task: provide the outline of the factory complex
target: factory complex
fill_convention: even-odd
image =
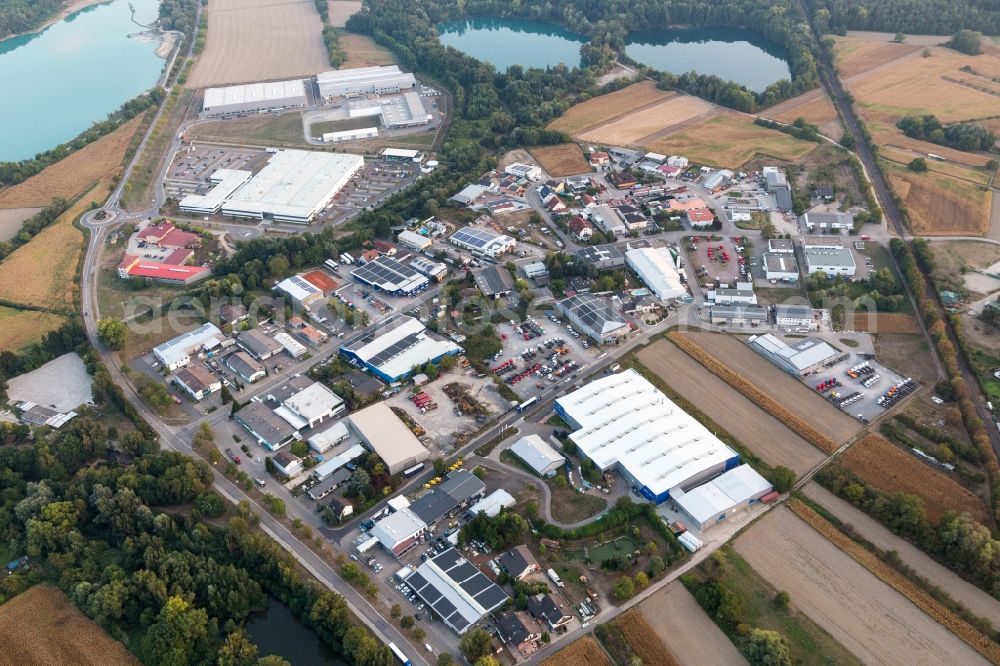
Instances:
[[[380,323],[372,329],[347,340],[340,346],[340,355],[356,365],[364,368],[388,382],[396,381],[409,375],[414,367],[437,361],[445,355],[458,355],[462,350],[457,344],[429,330],[418,320],[410,316],[400,315]]]
[[[270,219],[275,221],[308,224],[365,165],[361,155],[315,152],[299,150],[276,150],[262,171],[244,180],[245,172],[225,173],[220,176],[213,175],[214,187],[206,193],[189,195],[180,202],[180,209],[185,212],[200,214],[213,214],[220,211],[223,215],[254,219]]]
[[[255,83],[209,88],[205,90],[202,108],[203,116],[216,118],[280,110],[288,108],[301,108],[306,106],[307,100],[304,81],[300,79],[269,82]]]
[[[417,83],[412,73],[402,73],[397,66],[373,66],[323,72],[315,75],[321,97],[328,101],[334,98],[370,94],[398,93],[402,90],[413,88]]]
[[[739,455],[721,441],[696,419],[682,410],[639,373],[631,369],[596,380],[556,400],[555,411],[574,429],[569,438],[602,471],[617,469],[638,491],[640,495],[658,504],[739,464]]]

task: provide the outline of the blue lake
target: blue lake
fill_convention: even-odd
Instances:
[[[479,18],[474,19],[437,24],[441,44],[453,47],[478,59],[493,65],[500,71],[505,71],[512,65],[542,68],[553,66],[563,63],[570,67],[580,66],[580,47],[588,40],[585,36],[571,32],[550,23],[517,19]]]
[[[128,0],[115,0],[86,8],[40,32],[11,38],[0,42],[0,77],[4,98],[0,106],[0,161],[11,161],[29,158],[75,137],[96,121],[103,120],[123,103],[155,85],[165,62],[154,54],[158,43],[145,37],[129,37],[144,31],[131,20]],[[159,0],[132,0],[138,23],[149,24],[157,19]]]

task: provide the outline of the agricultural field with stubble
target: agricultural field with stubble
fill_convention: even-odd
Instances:
[[[675,580],[670,582],[641,603],[639,609],[649,626],[663,643],[668,646],[676,660],[682,666],[703,666],[708,663],[717,666],[742,666],[747,662],[726,636],[705,613],[691,594],[680,582]]]
[[[963,236],[983,235],[989,230],[991,215],[991,197],[989,191],[983,186],[945,174],[933,171],[917,173],[895,163],[882,162],[887,166],[886,173],[896,193],[904,203],[910,220],[911,232],[922,235]]]
[[[643,81],[614,92],[589,99],[573,106],[561,116],[549,124],[548,128],[571,135],[577,135],[624,116],[636,110],[656,105],[672,97],[673,93],[657,89],[653,81]]]
[[[952,479],[877,434],[870,434],[854,444],[837,459],[839,464],[869,485],[888,494],[899,492],[918,496],[922,500],[929,520],[936,524],[945,512],[968,513],[978,522],[988,524],[989,518],[985,504],[981,499]]]
[[[613,666],[606,653],[597,641],[590,635],[586,635],[560,650],[550,657],[541,662],[542,666],[581,666],[585,664],[589,666]]]
[[[903,664],[987,663],[975,650],[929,616],[909,600],[832,543],[786,507],[780,506],[766,514],[736,540],[734,549],[758,575],[775,588],[789,593],[791,610],[802,613],[828,632],[833,639],[863,663]]]
[[[281,79],[306,76],[330,69],[329,57],[322,39],[322,22],[313,0],[213,0],[207,8],[208,24],[207,43],[186,84],[190,88]]]
[[[529,149],[531,155],[548,175],[555,178],[587,173],[593,170],[590,164],[584,157],[581,149],[575,142],[550,146],[541,146]]]
[[[679,662],[667,648],[640,611],[634,608],[619,616],[614,622],[620,630],[625,640],[636,655],[641,659],[644,666],[679,666]]]
[[[16,351],[42,339],[46,334],[59,328],[68,320],[64,317],[52,314],[29,310],[20,310],[0,306],[0,350]]]
[[[130,142],[142,120],[141,114],[110,133],[18,184],[0,191],[0,208],[44,207],[57,197],[72,199],[100,179],[118,171]]]
[[[0,264],[0,299],[13,303],[64,311],[72,311],[77,287],[75,278],[84,243],[83,233],[72,222],[90,207],[92,201],[104,201],[112,186],[111,178],[105,178],[84,195],[54,222],[8,256]]]
[[[743,165],[755,156],[760,155],[787,161],[796,161],[816,149],[819,144],[801,140],[778,131],[754,124],[750,117],[733,111],[725,111],[719,114],[683,127],[646,145],[647,149],[665,154],[675,154],[687,156],[693,163],[732,168]]]
[[[80,612],[62,592],[47,585],[36,585],[0,606],[0,666],[65,666],[69,664],[76,666],[139,666],[140,662],[120,643],[111,638],[103,629]]]

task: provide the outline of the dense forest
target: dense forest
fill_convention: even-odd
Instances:
[[[211,488],[212,472],[206,464],[177,453],[159,450],[154,431],[142,428],[121,433],[104,425],[115,387],[89,352],[88,361],[95,374],[96,408],[82,407],[80,416],[58,431],[36,431],[33,443],[24,443],[23,432],[6,431],[0,446],[0,541],[13,556],[28,555],[31,566],[25,571],[0,578],[0,603],[35,583],[46,581],[59,586],[77,606],[148,664],[276,666],[288,663],[276,657],[257,657],[257,650],[242,627],[251,611],[265,607],[268,594],[285,603],[300,620],[353,665],[391,666],[392,653],[365,628],[356,625],[343,598],[301,577],[292,556],[255,528],[256,516],[243,504],[223,527],[206,523],[203,518],[220,518],[227,504]],[[5,353],[0,359],[5,374],[35,360],[18,361]],[[77,339],[71,330],[61,347]]]
[[[66,3],[62,0],[0,0],[0,40],[12,35],[30,31],[37,28],[48,19],[62,10]]]
[[[858,0],[806,0],[815,20],[817,29],[824,33],[845,34],[847,30],[866,30],[913,34],[949,35],[965,28],[974,29],[989,35],[1000,34],[1000,4],[989,0],[869,0],[865,3]]]

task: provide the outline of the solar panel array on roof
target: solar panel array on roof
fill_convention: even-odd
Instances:
[[[509,598],[504,591],[483,574],[480,570],[464,559],[456,549],[451,548],[424,563],[417,571],[406,578],[406,583],[450,627],[460,634],[488,613],[502,606]]]
[[[381,257],[367,263],[352,271],[352,275],[360,281],[387,292],[411,294],[422,290],[427,287],[429,283],[428,279],[411,267],[403,264],[390,257]]]
[[[558,305],[578,319],[584,325],[592,331],[600,335],[619,329],[627,325],[611,306],[607,300],[585,293],[581,293],[559,302]]]
[[[369,364],[377,366],[405,351],[414,345],[421,336],[421,334],[410,334],[396,342],[379,353],[369,359]]]
[[[484,248],[501,237],[497,234],[486,230],[469,227],[465,227],[456,231],[451,238],[454,241],[478,248]]]

